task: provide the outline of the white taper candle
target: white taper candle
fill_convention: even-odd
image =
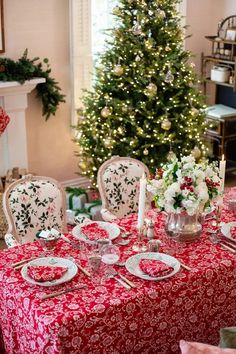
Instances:
[[[140,179],[140,184],[139,199],[138,214],[138,218],[137,227],[140,228],[143,226],[144,222],[145,207],[146,191],[146,183],[147,183],[144,173],[143,175]]]
[[[219,176],[221,179],[221,183],[220,190],[223,194],[224,190],[225,178],[226,164],[226,160],[224,159],[224,155],[223,153],[222,158],[220,161],[219,168]]]

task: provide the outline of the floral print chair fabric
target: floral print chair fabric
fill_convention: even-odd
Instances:
[[[139,187],[139,181],[144,173],[148,179],[149,175],[149,171],[146,165],[135,159],[124,157],[114,157],[102,164],[98,172],[98,186],[102,201],[102,208],[101,212],[102,216],[105,221],[111,221],[117,218],[120,218],[138,211]]]
[[[66,207],[66,199],[64,190],[56,180],[46,177],[28,175],[14,182],[8,187],[3,196],[3,204],[4,210],[8,223],[8,230],[4,240],[9,248],[18,244],[35,241],[37,231],[54,228],[61,232],[65,232],[67,228],[66,225],[65,211]]]

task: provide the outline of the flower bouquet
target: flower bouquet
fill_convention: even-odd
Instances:
[[[166,222],[166,229],[167,233],[172,234],[180,231],[192,238],[195,231],[199,237],[201,230],[201,225],[197,225],[199,220],[198,216],[211,207],[213,200],[216,200],[220,193],[220,185],[219,170],[215,162],[211,163],[206,162],[200,163],[196,163],[193,156],[187,156],[180,159],[175,158],[157,170],[155,178],[148,181],[147,190],[152,194],[156,206],[169,215]]]

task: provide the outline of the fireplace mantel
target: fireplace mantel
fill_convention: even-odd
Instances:
[[[28,169],[27,138],[26,134],[25,111],[28,105],[27,95],[35,88],[37,84],[45,82],[45,78],[37,78],[26,81],[23,85],[16,81],[0,82],[0,104],[10,117],[10,122],[0,139],[0,175],[5,175],[7,170],[16,167],[24,168]]]

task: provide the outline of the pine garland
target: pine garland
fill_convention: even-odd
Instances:
[[[0,58],[0,81],[16,81],[22,84],[27,80],[29,80],[40,77],[46,79],[46,83],[41,83],[36,86],[37,93],[37,97],[42,101],[43,108],[42,113],[46,120],[51,116],[49,115],[55,115],[56,112],[60,103],[65,102],[65,95],[61,94],[61,89],[55,79],[50,76],[51,70],[49,63],[47,58],[43,58],[43,62],[38,62],[39,56],[32,59],[28,59],[28,50],[26,49],[23,54],[21,58],[16,61],[8,58]],[[46,69],[42,68],[46,64]]]

